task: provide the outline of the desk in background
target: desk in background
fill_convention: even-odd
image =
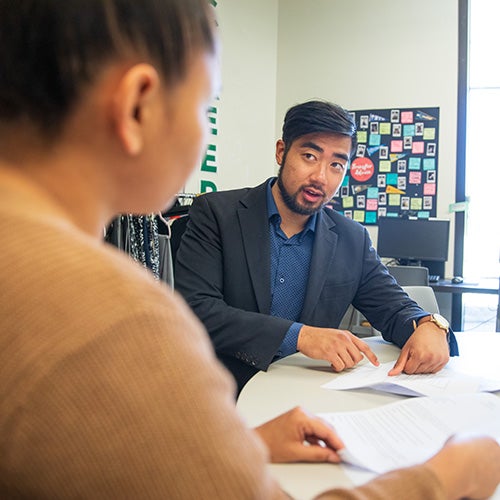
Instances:
[[[310,359],[300,354],[295,354],[272,364],[267,372],[259,372],[246,384],[239,396],[237,403],[238,409],[250,426],[254,427],[296,406],[300,406],[314,413],[341,411],[363,410],[403,399],[403,396],[369,390],[333,391],[319,387],[336,376],[327,362]],[[320,492],[333,487],[350,487],[352,483],[340,465],[328,464],[270,464],[271,471],[285,490],[295,498],[302,500],[309,499]],[[498,362],[498,354],[500,350],[500,333],[488,333],[476,332],[469,334],[460,332],[456,334],[461,352],[458,368],[465,372],[491,378],[500,378],[500,368]],[[382,362],[396,360],[400,351],[396,346],[386,343],[380,336],[365,339]],[[493,499],[500,500],[500,487]]]
[[[450,318],[451,326],[454,331],[461,331],[463,328],[462,294],[466,293],[485,294],[491,294],[498,295],[499,291],[499,278],[492,278],[490,279],[484,279],[473,282],[468,282],[465,278],[463,283],[459,284],[454,284],[448,279],[442,279],[435,283],[429,284],[437,294],[447,294],[451,294],[451,307]],[[439,308],[443,309],[441,303]],[[437,295],[439,303],[439,295]],[[440,311],[445,314],[445,311]]]

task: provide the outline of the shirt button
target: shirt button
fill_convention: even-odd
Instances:
[[[285,280],[282,276],[279,280],[280,283],[284,283]]]

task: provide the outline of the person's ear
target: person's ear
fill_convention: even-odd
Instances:
[[[131,67],[122,75],[114,92],[113,105],[113,118],[115,125],[115,131],[126,153],[134,156],[140,154],[143,148],[145,137],[144,137],[147,120],[151,117],[151,113],[154,106],[154,100],[160,88],[160,80],[156,69],[149,64],[141,63]]]
[[[276,148],[275,157],[276,161],[279,166],[283,166],[282,165],[283,156],[285,148],[285,144],[283,140],[279,139],[276,144]]]

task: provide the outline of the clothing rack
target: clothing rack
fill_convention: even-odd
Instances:
[[[191,200],[199,196],[199,193],[187,193],[183,192],[177,194],[177,199],[180,200]]]
[[[189,208],[193,200],[199,194],[191,193],[178,193],[174,205],[163,213],[144,215],[123,214],[114,219],[105,231],[104,239],[131,256],[134,260],[150,270],[156,278],[166,282],[173,288],[173,258],[180,242],[180,237],[186,226]],[[179,232],[178,228],[182,228]]]
[[[190,193],[178,193],[177,198],[173,206],[161,214],[164,218],[168,219],[172,217],[182,216],[188,214],[189,208],[193,201],[200,194]]]

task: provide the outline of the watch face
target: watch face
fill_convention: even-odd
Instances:
[[[434,322],[439,326],[448,329],[449,327],[449,323],[442,315],[438,314],[433,314],[432,316],[434,320]]]

